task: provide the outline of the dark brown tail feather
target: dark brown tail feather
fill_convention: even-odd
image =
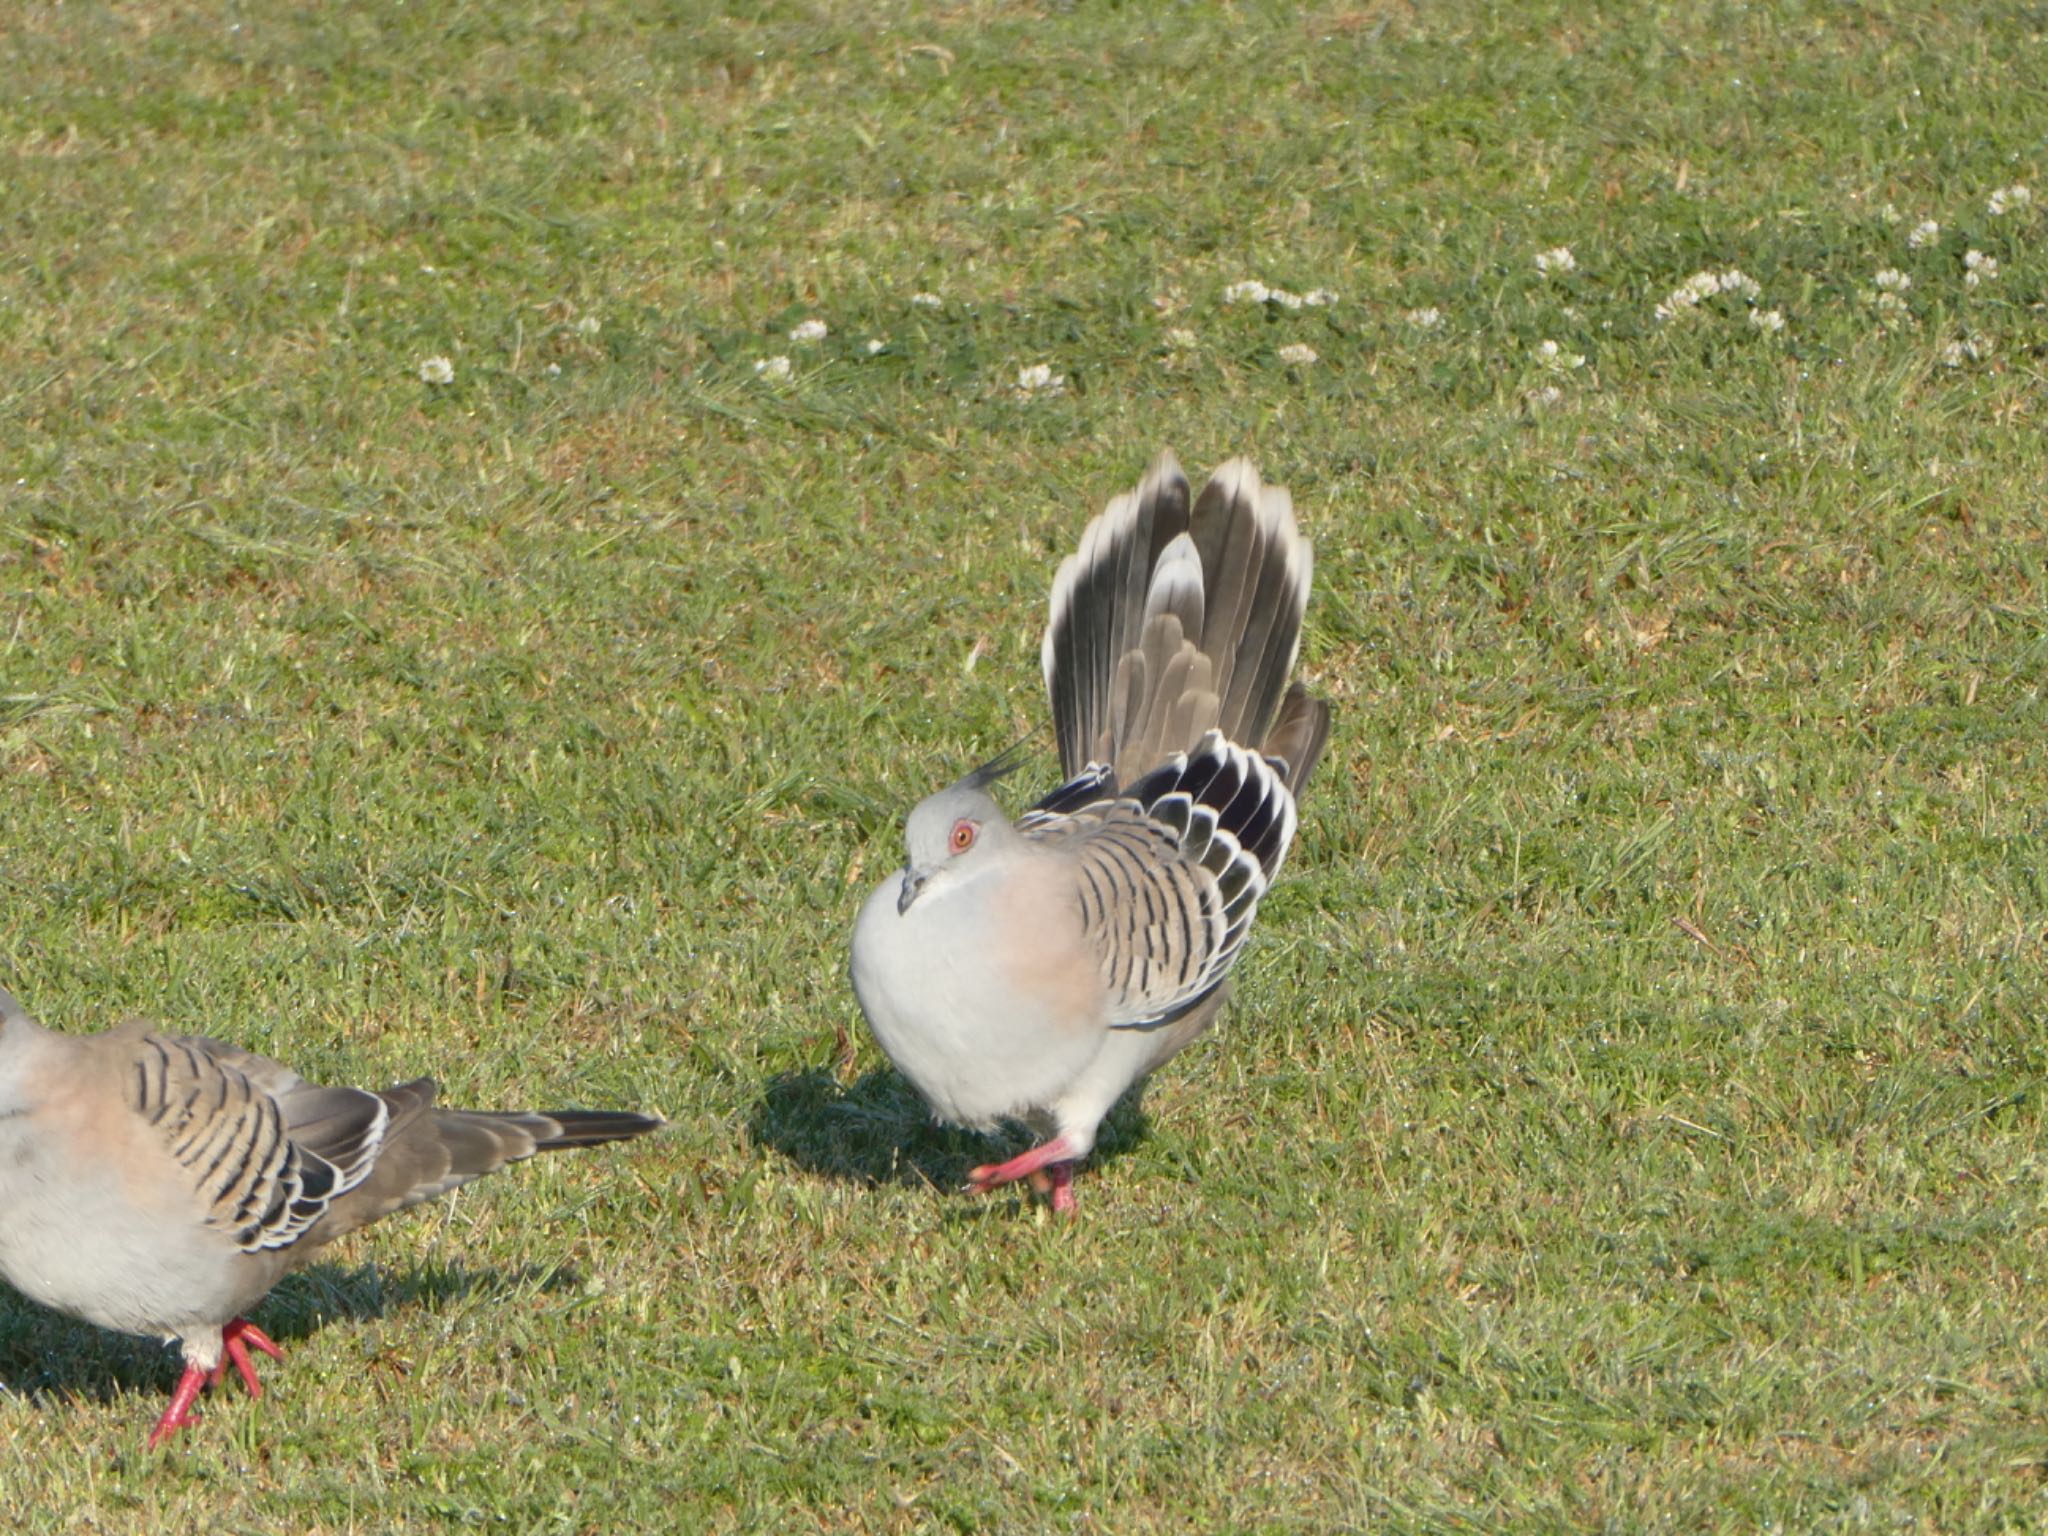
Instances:
[[[1332,713],[1328,702],[1309,693],[1303,684],[1296,682],[1288,687],[1273,725],[1260,749],[1265,756],[1283,759],[1289,765],[1286,780],[1290,792],[1299,800],[1326,744],[1330,729]]]
[[[543,1119],[557,1127],[553,1136],[538,1140],[538,1150],[552,1150],[599,1145],[644,1135],[662,1127],[666,1122],[658,1117],[623,1111],[554,1110],[518,1117],[523,1120]]]

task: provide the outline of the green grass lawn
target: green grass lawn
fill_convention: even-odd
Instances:
[[[92,1030],[138,1012],[367,1084],[430,1071],[468,1105],[647,1107],[675,1122],[655,1141],[529,1165],[341,1245],[256,1314],[291,1350],[261,1404],[229,1391],[164,1455],[140,1449],[176,1373],[171,1354],[0,1298],[0,1510],[38,1531],[2027,1531],[2048,1522],[2044,945],[2048,930],[2048,517],[2043,517],[2048,47],[2038,6],[1493,4],[754,6],[721,21],[638,0],[182,5],[36,2],[0,26],[0,979],[55,1027]],[[1303,666],[1340,709],[1335,736],[1222,1026],[1113,1120],[1072,1224],[957,1188],[987,1143],[932,1127],[866,1035],[844,975],[847,934],[914,800],[1029,731],[1038,749],[1020,797],[1055,773],[1035,657],[1054,562],[1164,444],[1197,472],[1241,451],[1291,490],[1318,557]],[[1656,310],[1699,271],[1743,273],[1703,302]],[[1225,299],[1248,280],[1335,304]]]

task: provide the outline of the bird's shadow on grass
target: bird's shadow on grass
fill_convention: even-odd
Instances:
[[[520,1266],[511,1270],[425,1263],[390,1273],[368,1264],[349,1267],[324,1261],[287,1276],[249,1315],[281,1347],[306,1342],[332,1322],[376,1320],[394,1311],[439,1309],[475,1293],[506,1296],[521,1292],[554,1292],[581,1288],[584,1279],[572,1266]],[[0,1393],[51,1405],[83,1400],[106,1405],[126,1395],[169,1392],[181,1368],[177,1349],[97,1327],[44,1309],[0,1284]]]
[[[950,1194],[965,1190],[971,1168],[999,1160],[1034,1144],[1022,1126],[994,1137],[935,1124],[917,1091],[891,1069],[872,1069],[848,1087],[822,1068],[780,1074],[769,1082],[748,1122],[752,1138],[810,1172],[833,1179],[866,1185],[923,1187]],[[1103,1124],[1089,1162],[1095,1167],[1129,1153],[1150,1133],[1137,1089],[1120,1102]]]

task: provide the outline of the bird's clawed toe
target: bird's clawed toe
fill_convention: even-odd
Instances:
[[[223,1356],[212,1372],[211,1383],[217,1386],[223,1378],[230,1359],[252,1397],[260,1398],[263,1392],[248,1350],[252,1347],[279,1361],[285,1358],[283,1350],[260,1329],[245,1319],[237,1318],[223,1329]]]
[[[1060,1136],[1002,1163],[979,1166],[969,1171],[969,1188],[973,1193],[986,1194],[1003,1185],[1021,1180],[1027,1181],[1035,1192],[1049,1196],[1054,1212],[1069,1213],[1077,1208],[1071,1186],[1077,1161],[1072,1143]]]

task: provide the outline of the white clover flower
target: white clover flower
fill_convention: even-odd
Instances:
[[[579,318],[576,322],[574,328],[579,335],[586,337],[594,337],[600,333],[602,323],[599,317],[594,315],[586,315]]]
[[[1327,307],[1336,305],[1339,301],[1339,296],[1336,291],[1326,288],[1318,288],[1303,296],[1303,302],[1310,307]]]
[[[1759,332],[1766,334],[1775,334],[1783,331],[1786,323],[1782,311],[1778,309],[1751,309],[1748,314],[1748,323]]]
[[[550,362],[544,370],[545,375],[550,378],[559,377],[562,371],[560,364],[557,362]]]
[[[2033,201],[2030,189],[2021,183],[1993,191],[1987,202],[1987,212],[1994,217],[2002,216],[2008,212],[2023,210],[2029,207]]]
[[[1874,291],[1866,291],[1864,298],[1875,306],[1881,322],[1910,318],[1910,310],[1904,295],[1913,285],[1909,276],[1895,268],[1883,268],[1874,274],[1872,280]]]
[[[421,381],[430,385],[443,386],[453,383],[455,375],[451,360],[442,354],[425,358],[417,366],[417,375]]]
[[[1291,366],[1309,366],[1319,361],[1319,354],[1311,347],[1302,343],[1291,343],[1278,348],[1276,354],[1279,360]]]
[[[1016,382],[1016,390],[1021,397],[1058,395],[1064,391],[1066,383],[1064,376],[1055,373],[1049,364],[1039,363],[1020,368]]]
[[[1538,365],[1546,370],[1558,373],[1565,373],[1583,366],[1586,360],[1583,355],[1565,351],[1553,340],[1545,339],[1533,349]]]
[[[807,344],[823,340],[829,333],[829,327],[825,321],[814,317],[802,321],[789,332],[789,339],[795,342]]]
[[[1555,407],[1563,402],[1564,396],[1563,392],[1555,383],[1528,392],[1524,397],[1526,405],[1533,411],[1539,411]]]
[[[865,344],[865,351],[871,357],[884,351],[889,344],[886,338],[875,337],[868,340]]]
[[[1996,279],[1999,275],[1999,264],[1995,258],[1973,248],[1965,252],[1964,263],[1966,269],[1963,280],[1966,288],[1975,289],[1982,282]]]
[[[1444,314],[1438,307],[1431,306],[1408,310],[1405,317],[1407,323],[1419,330],[1428,331],[1440,328],[1444,321]]]
[[[1995,353],[1996,345],[1992,338],[1978,333],[1972,333],[1966,337],[1948,342],[1941,348],[1939,357],[1943,366],[1956,369],[1965,363],[1985,360]]]
[[[1906,235],[1906,245],[1912,249],[1921,249],[1936,243],[1940,237],[1941,227],[1937,221],[1930,219],[1919,223]]]
[[[942,307],[943,301],[939,295],[930,292],[920,291],[913,294],[908,301],[912,307],[936,310]]]
[[[1667,321],[1682,313],[1695,309],[1703,299],[1719,292],[1719,280],[1713,273],[1699,272],[1688,278],[1672,291],[1662,303],[1657,306],[1655,313],[1658,320]]]
[[[1683,313],[1695,310],[1704,302],[1724,293],[1738,294],[1752,305],[1761,299],[1762,286],[1736,267],[1722,270],[1702,269],[1688,277],[1656,307],[1655,314],[1658,321],[1668,321]]]
[[[1575,257],[1570,248],[1563,245],[1537,252],[1534,258],[1534,264],[1539,275],[1546,277],[1559,276],[1575,271],[1577,266]]]
[[[1258,304],[1266,302],[1273,292],[1266,285],[1255,279],[1247,279],[1230,284],[1224,289],[1222,297],[1224,303],[1231,304],[1244,302]]]
[[[792,375],[792,363],[787,355],[775,355],[755,360],[753,366],[755,374],[767,381],[776,382],[788,380]]]
[[[1166,331],[1165,340],[1170,347],[1184,350],[1196,347],[1199,339],[1194,331],[1184,328],[1174,328]]]

